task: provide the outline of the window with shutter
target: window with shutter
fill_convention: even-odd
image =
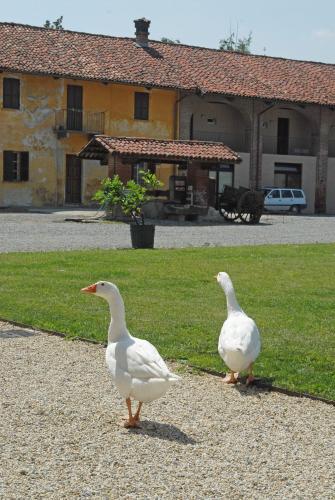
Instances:
[[[134,118],[137,119],[144,120],[148,120],[149,118],[149,95],[148,93],[140,92],[135,92],[135,101]]]
[[[10,182],[25,181],[29,180],[29,152],[23,152],[3,151],[3,181]]]
[[[3,108],[20,109],[20,80],[13,78],[3,78]]]

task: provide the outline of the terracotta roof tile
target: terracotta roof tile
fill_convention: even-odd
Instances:
[[[128,83],[140,85],[193,90],[198,89],[205,93],[214,93],[328,105],[335,105],[335,65],[252,55],[248,55],[190,46],[150,41],[148,48],[138,47],[132,38],[113,37],[60,30],[53,30],[10,23],[0,23],[0,69],[16,72],[24,72]]]
[[[240,156],[223,143],[217,142],[169,140],[162,140],[141,138],[125,137],[95,136],[82,150],[78,155],[82,157],[91,158],[94,151],[102,148],[110,153],[114,153],[124,157],[133,156],[140,158],[164,159],[174,161],[190,159],[191,160],[226,162],[240,162]]]

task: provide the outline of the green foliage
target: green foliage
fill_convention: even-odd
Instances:
[[[219,45],[219,49],[222,50],[234,52],[238,52],[246,54],[250,54],[251,53],[250,49],[252,41],[252,33],[251,31],[247,37],[239,38],[234,34],[236,33],[231,33],[227,38],[220,40]]]
[[[137,224],[140,217],[141,222],[144,223],[142,208],[143,204],[151,198],[148,193],[149,190],[157,189],[162,183],[157,179],[156,175],[148,170],[147,171],[141,170],[140,172],[142,181],[142,185],[130,179],[125,185],[120,179],[118,175],[116,175],[112,178],[107,178],[102,181],[102,188],[97,191],[93,197],[93,200],[98,201],[102,208],[113,210],[117,205],[120,206],[124,214],[132,217]]]
[[[217,351],[218,335],[227,313],[224,294],[214,278],[218,271],[226,271],[231,275],[240,305],[257,322],[262,338],[262,351],[255,364],[255,374],[281,387],[335,399],[335,310],[334,306],[335,286],[332,270],[335,265],[335,245],[281,245],[209,248],[166,249],[126,251],[121,250],[1,254],[0,317],[34,326],[64,332],[70,337],[78,336],[106,342],[108,325],[110,320],[107,304],[101,299],[79,293],[81,288],[102,279],[117,283],[125,301],[128,327],[133,335],[149,340],[156,346],[164,357],[179,360],[186,364],[222,372],[226,369]]]
[[[46,20],[44,24],[45,29],[46,28],[58,30],[63,30],[63,26],[62,24],[63,20],[63,16],[61,16],[52,22],[50,20]]]
[[[102,208],[106,208],[113,209],[115,206],[120,204],[124,194],[124,185],[117,174],[112,178],[105,178],[101,183],[102,188],[97,191],[94,195],[92,199],[99,202]]]
[[[166,37],[162,37],[161,40],[161,42],[171,44],[179,44],[181,43],[179,39],[171,39]]]
[[[121,202],[121,207],[125,215],[136,217],[141,217],[141,210],[142,206],[149,198],[146,193],[147,193],[147,188],[137,183],[133,180],[129,180],[126,185],[126,188],[124,192],[124,196]]]

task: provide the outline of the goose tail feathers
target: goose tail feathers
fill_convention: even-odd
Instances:
[[[172,383],[176,383],[180,381],[181,379],[181,377],[175,374],[171,373],[170,373],[168,377],[168,381]]]

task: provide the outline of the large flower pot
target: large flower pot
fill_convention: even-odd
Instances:
[[[146,225],[130,224],[131,239],[133,248],[154,248],[154,243],[155,225],[151,224]]]

